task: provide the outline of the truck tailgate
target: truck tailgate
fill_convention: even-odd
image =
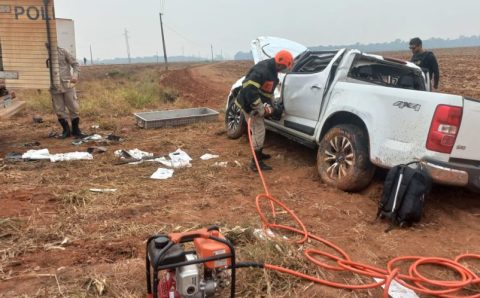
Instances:
[[[480,129],[480,101],[472,99],[464,98],[464,106],[462,120],[456,142],[450,157],[475,161],[480,161],[480,135],[478,130]]]

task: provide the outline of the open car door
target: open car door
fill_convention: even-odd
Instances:
[[[320,115],[322,103],[324,96],[328,90],[329,80],[335,76],[336,70],[333,66],[338,64],[345,50],[345,49],[337,51],[317,51],[309,52],[301,57],[295,64],[291,72],[288,73],[284,81],[283,91],[284,117],[284,126],[309,136],[313,136]]]

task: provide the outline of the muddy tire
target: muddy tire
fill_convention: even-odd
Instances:
[[[335,126],[328,131],[323,138],[320,143],[317,156],[317,167],[319,174],[324,182],[341,190],[351,192],[358,191],[366,187],[371,181],[375,172],[375,167],[370,161],[369,155],[368,138],[367,133],[362,129],[354,125],[348,124]]]
[[[227,132],[227,136],[232,139],[238,139],[246,132],[247,126],[246,122],[245,117],[241,109],[236,105],[234,100],[231,100],[228,106],[227,110],[225,114],[225,124]]]

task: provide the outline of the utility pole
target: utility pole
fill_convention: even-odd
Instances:
[[[159,58],[158,49],[156,53],[156,59],[158,65],[159,63]]]
[[[127,29],[125,29],[125,34],[124,32],[126,42],[127,52],[129,64],[131,64],[131,55],[130,51],[129,38]]]
[[[159,15],[160,17],[160,22],[162,38],[163,49],[165,65],[165,70],[168,70],[168,62],[167,58],[166,47],[164,35],[163,25],[162,16],[163,15],[160,11]]]
[[[211,45],[211,60],[213,64],[214,60],[214,57],[213,54],[214,56],[213,51],[213,45]]]
[[[91,65],[94,65],[93,56],[91,43],[90,45],[90,51],[91,61]]]

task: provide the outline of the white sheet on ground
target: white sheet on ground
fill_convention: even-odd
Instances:
[[[202,160],[207,160],[219,158],[219,155],[215,155],[207,153],[207,154],[202,155],[200,158]]]
[[[393,298],[419,298],[416,293],[412,290],[405,287],[399,283],[397,281],[393,280],[390,286],[389,291],[389,296]],[[379,282],[383,280],[384,279],[374,278],[375,281]],[[385,288],[385,285],[383,285],[382,288]]]
[[[169,156],[172,161],[188,161],[188,162],[192,161],[192,159],[187,153],[180,149],[177,149],[175,152],[169,153]]]
[[[146,152],[136,148],[132,150],[128,150],[127,153],[135,159],[141,159],[147,157],[153,157],[153,153]]]
[[[26,159],[35,160],[49,160],[52,162],[64,161],[81,160],[93,160],[93,155],[87,152],[72,152],[68,153],[50,154],[48,149],[41,149],[39,150],[30,150],[23,154],[22,158]]]
[[[192,160],[190,156],[185,152],[178,148],[175,152],[169,153],[170,160],[164,157],[157,158],[152,160],[152,161],[161,163],[166,166],[168,167],[175,168],[175,169],[187,167],[191,167],[190,161]]]
[[[30,150],[23,154],[22,157],[23,159],[40,160],[50,160],[50,154],[48,149],[40,149],[38,150]]]
[[[72,152],[68,153],[52,154],[50,156],[50,161],[53,162],[65,161],[82,160],[93,160],[93,155],[87,152]]]
[[[177,169],[179,168],[190,167],[193,165],[191,165],[189,160],[178,159],[174,160],[168,160],[168,159],[164,157],[160,157],[152,160],[150,161],[158,162],[168,167]]]
[[[152,174],[150,178],[152,179],[163,180],[170,178],[173,176],[174,171],[173,169],[159,168],[156,172]]]
[[[82,139],[82,141],[96,141],[101,140],[104,138],[100,135],[98,134],[94,134],[90,136],[88,136]]]
[[[174,152],[170,153],[168,157],[161,157],[153,159],[149,159],[146,161],[153,162],[157,162],[162,164],[168,167],[177,169],[180,168],[191,167],[190,162],[192,159],[188,154],[180,149],[178,149]],[[133,157],[133,158],[141,160],[138,162],[133,162],[129,164],[138,164],[143,162],[142,158],[149,157],[153,157],[153,153],[145,152],[138,149],[132,149],[134,150],[125,151]],[[114,152],[116,156],[122,156],[122,150],[118,150]]]
[[[171,161],[166,159],[165,157],[162,157],[158,158],[150,160],[150,161],[155,162],[161,163],[162,164],[168,167],[173,167]]]

